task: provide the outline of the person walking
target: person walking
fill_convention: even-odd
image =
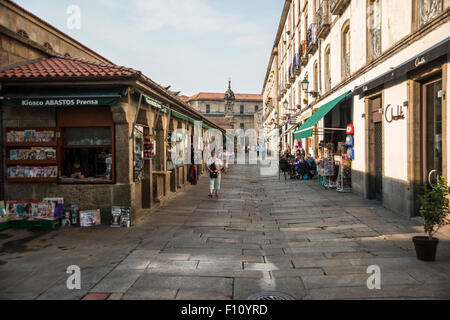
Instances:
[[[213,198],[214,191],[215,193],[216,198],[219,198],[219,193],[221,185],[221,171],[223,168],[223,164],[222,160],[217,157],[216,158],[216,154],[215,150],[211,152],[211,156],[208,160],[207,163],[207,169],[209,173],[210,182],[209,199]]]

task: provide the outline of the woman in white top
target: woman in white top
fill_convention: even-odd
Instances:
[[[210,185],[209,198],[213,198],[213,194],[215,190],[216,196],[217,199],[219,196],[220,187],[221,183],[221,171],[223,168],[223,161],[216,157],[216,153],[214,150],[211,154],[211,158],[208,159],[207,164],[207,169],[209,173],[210,183]]]

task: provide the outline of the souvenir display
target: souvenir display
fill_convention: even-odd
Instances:
[[[152,136],[146,136],[144,139],[144,160],[152,160],[152,159],[155,155],[155,144],[154,137]]]
[[[144,140],[143,129],[144,128],[136,126],[134,130],[134,166],[133,165],[134,171],[134,180],[135,182],[143,180],[144,176],[143,169],[144,171]]]

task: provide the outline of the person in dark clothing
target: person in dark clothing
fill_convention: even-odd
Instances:
[[[75,158],[74,162],[69,162],[66,168],[66,176],[70,178],[79,179],[84,179],[88,177],[89,175],[89,171],[86,165],[84,164],[82,165],[80,160],[78,159],[80,158]]]
[[[311,179],[316,175],[317,169],[317,164],[315,160],[310,153],[307,157],[307,161],[309,168],[309,175]]]

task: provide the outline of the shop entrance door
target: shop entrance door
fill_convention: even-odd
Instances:
[[[443,128],[442,105],[442,100],[439,96],[439,93],[442,89],[442,79],[439,78],[422,85],[422,168],[422,183],[433,185],[437,183],[437,178],[443,174],[443,155],[442,150],[443,146],[442,139]]]
[[[380,95],[373,98],[369,99],[369,128],[368,137],[369,149],[368,160],[369,182],[369,190],[368,195],[370,199],[376,199],[382,202],[383,196],[383,158],[384,160],[383,151],[383,127],[382,96]]]

